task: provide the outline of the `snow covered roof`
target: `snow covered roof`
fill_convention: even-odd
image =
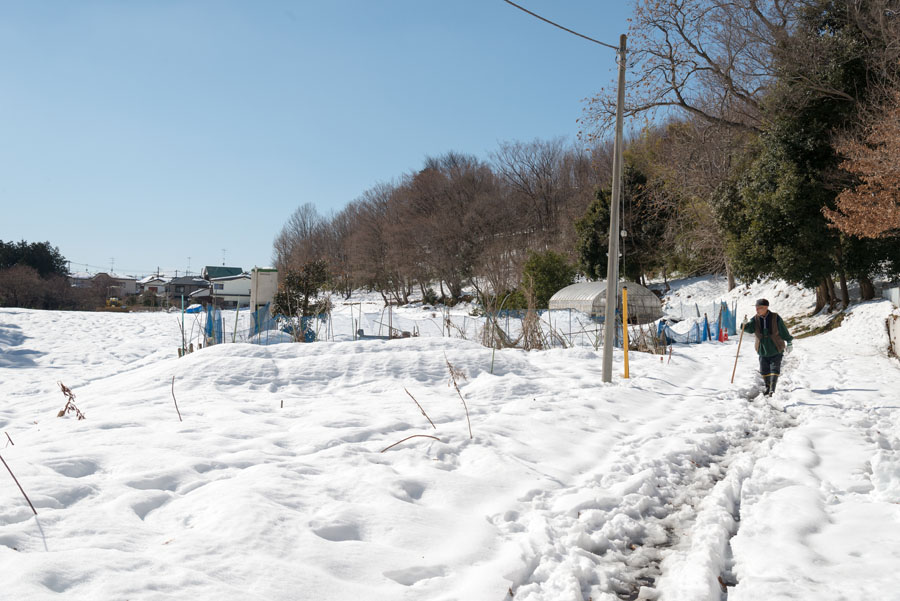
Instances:
[[[251,279],[251,275],[248,273],[240,273],[242,274],[233,275],[211,278],[210,281],[214,281],[219,282],[229,281],[241,279]]]
[[[139,283],[144,284],[155,281],[168,282],[171,278],[166,276],[162,274],[158,275],[154,274],[145,277],[139,280],[138,279]]]
[[[207,286],[210,284],[207,280],[194,276],[182,276],[170,280],[169,284],[174,285],[184,285]]]

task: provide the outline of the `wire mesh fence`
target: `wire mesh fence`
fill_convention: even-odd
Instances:
[[[559,309],[535,311],[511,310],[474,314],[463,314],[446,309],[436,309],[422,311],[402,310],[389,306],[377,311],[365,310],[362,305],[337,312],[301,318],[272,315],[267,305],[256,311],[245,309],[224,311],[210,307],[188,317],[183,327],[185,346],[197,347],[225,343],[248,343],[264,345],[286,342],[341,341],[421,337],[447,337],[471,340],[493,348],[511,348],[542,349],[580,347],[599,349],[604,344],[603,316],[590,315],[574,309]],[[668,306],[666,317],[654,323],[628,326],[630,347],[635,350],[659,352],[674,343],[689,344],[725,339],[736,332],[736,308],[723,301],[706,306],[681,304],[676,308]],[[614,346],[623,346],[621,317],[617,310]]]

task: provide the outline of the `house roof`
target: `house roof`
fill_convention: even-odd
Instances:
[[[244,273],[240,273],[242,274],[220,277],[210,278],[210,281],[214,281],[219,282],[236,280],[241,279],[251,279],[250,274]]]
[[[137,281],[142,284],[146,284],[154,281],[167,282],[172,278],[161,275],[157,276],[156,274],[152,274],[154,275],[147,276]]]
[[[109,277],[114,280],[123,281],[137,281],[136,277],[126,275],[122,275],[111,272],[99,272],[91,276],[95,278],[101,276],[105,276]]]
[[[194,276],[181,276],[183,277],[174,278],[168,282],[171,285],[191,285],[205,287],[209,286],[209,282],[201,278]]]
[[[243,269],[239,267],[213,266],[207,266],[203,268],[202,274],[205,279],[212,279],[230,276],[234,276],[243,273]]]

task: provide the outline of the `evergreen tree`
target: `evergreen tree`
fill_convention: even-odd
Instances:
[[[624,209],[621,213],[621,228],[627,235],[622,239],[620,249],[623,258],[619,270],[625,278],[634,281],[641,281],[644,275],[650,273],[662,265],[663,255],[661,244],[666,228],[666,212],[653,207],[648,198],[648,178],[642,171],[629,164],[627,155],[624,173]],[[594,200],[585,213],[575,224],[577,236],[575,249],[579,259],[579,269],[590,279],[605,279],[607,274],[611,194],[609,190],[598,190]]]
[[[552,251],[546,251],[541,253],[530,252],[529,257],[524,266],[522,287],[530,290],[534,295],[536,308],[541,309],[548,308],[550,297],[559,290],[573,283],[576,273],[575,268],[561,255]]]
[[[856,240],[851,243],[827,222],[823,211],[834,208],[837,189],[831,184],[840,161],[831,144],[835,132],[847,127],[853,120],[868,83],[864,54],[858,49],[864,37],[845,16],[846,5],[840,2],[820,2],[807,12],[794,39],[785,43],[817,48],[814,62],[783,59],[778,70],[778,82],[767,99],[766,109],[771,118],[749,160],[731,182],[720,188],[716,201],[720,221],[727,233],[727,250],[736,273],[746,279],[773,276],[820,289],[818,309],[833,298],[832,275],[838,274],[842,283],[843,299],[847,303],[846,275],[852,265],[858,277],[866,278],[886,257],[887,247]],[[843,90],[844,94],[816,93],[816,89]],[[796,58],[796,53],[785,52],[783,56]],[[811,86],[809,82],[820,82],[820,86]]]
[[[317,315],[325,309],[324,304],[313,302],[321,288],[328,282],[329,276],[326,262],[321,260],[307,262],[298,270],[290,270],[284,277],[274,298],[274,313],[289,316],[299,316],[308,317]]]
[[[0,269],[6,269],[18,265],[30,267],[36,270],[41,279],[53,275],[67,276],[67,261],[57,247],[53,247],[49,242],[29,243],[24,240],[17,243],[0,241]]]
[[[584,215],[575,224],[577,236],[576,251],[579,261],[578,266],[588,279],[599,280],[605,278],[607,273],[608,251],[609,238],[608,233],[610,218],[610,195],[609,190],[600,189]]]

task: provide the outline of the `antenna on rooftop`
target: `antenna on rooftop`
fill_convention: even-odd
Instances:
[[[222,251],[222,265],[225,266],[226,264],[226,250],[228,249],[223,248]]]
[[[187,257],[188,261],[187,270],[185,273],[185,276],[190,276],[191,270],[190,272],[190,267],[191,257],[189,256]]]

